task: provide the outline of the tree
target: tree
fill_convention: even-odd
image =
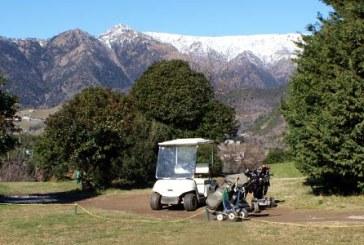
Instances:
[[[83,91],[63,106],[61,110],[47,119],[45,132],[36,145],[34,159],[43,170],[46,176],[55,176],[60,179],[76,170],[80,171],[80,177],[84,187],[106,187],[112,183],[119,183],[125,185],[139,186],[144,185],[154,179],[155,167],[159,142],[178,137],[209,137],[215,139],[222,139],[226,133],[234,134],[237,129],[234,111],[214,99],[211,85],[202,74],[191,71],[188,65],[181,61],[165,61],[150,67],[136,83],[130,95],[126,96],[100,88],[90,88]]]
[[[215,140],[220,141],[227,137],[231,137],[235,136],[239,126],[235,117],[235,113],[234,109],[223,104],[215,99],[213,89],[210,83],[203,74],[193,71],[186,62],[179,60],[174,60],[170,61],[163,61],[153,65],[135,82],[130,95],[133,99],[138,110],[151,122],[150,138],[142,147],[148,147],[149,151],[142,148],[136,144],[137,148],[133,149],[134,153],[143,150],[144,154],[130,155],[139,158],[146,155],[147,152],[154,153],[149,155],[150,162],[145,159],[138,161],[132,161],[136,163],[148,162],[150,163],[143,166],[153,166],[150,171],[154,176],[157,148],[157,143],[165,140],[169,140],[174,138],[203,137]],[[214,172],[219,175],[221,171],[221,165],[216,161]],[[147,132],[140,137],[144,137],[149,134]],[[215,159],[217,159],[217,152]]]
[[[204,135],[202,136],[219,141],[221,141],[228,137],[232,137],[236,135],[239,125],[235,117],[235,113],[234,109],[216,100],[212,100],[208,105],[208,106],[197,131],[197,135]]]
[[[138,114],[133,122],[133,131],[128,137],[130,146],[124,150],[122,161],[122,165],[120,173],[120,178],[121,184],[137,187],[144,186],[154,180],[157,159],[158,143],[170,139],[173,134],[172,129],[154,120],[150,121],[145,116],[138,112]]]
[[[154,120],[171,128],[172,137],[208,137],[216,140],[224,138],[225,134],[229,134],[234,135],[238,128],[235,118],[235,114],[234,110],[219,102],[214,97],[213,89],[209,81],[205,78],[203,74],[193,71],[186,62],[179,60],[173,60],[169,61],[162,61],[151,66],[135,83],[130,94],[135,100],[137,108],[140,111],[148,118]]]
[[[16,111],[16,104],[17,100],[16,97],[10,94],[4,90],[5,79],[0,75],[0,155],[5,153],[14,148],[16,143],[16,139],[13,134],[17,130],[14,124],[14,120]]]
[[[66,175],[68,172],[78,170],[80,174],[80,179],[84,189],[96,187],[107,187],[115,179],[119,177],[124,149],[131,145],[128,138],[129,132],[132,129],[134,114],[131,110],[130,101],[124,96],[118,93],[106,89],[98,88],[89,88],[84,90],[63,106],[60,111],[49,117],[46,122],[46,126],[44,134],[35,148],[35,157],[41,168],[47,170],[49,175],[54,175],[60,178]]]
[[[313,35],[303,36],[303,42],[298,45],[304,50],[297,58],[297,71],[291,80],[287,98],[281,107],[289,127],[287,139],[301,171],[309,176],[309,181],[315,188],[333,192],[345,192],[364,191],[364,49],[364,2],[351,0],[347,1],[331,0],[325,0],[326,4],[331,4],[335,10],[327,20],[319,16],[320,26],[308,26]]]

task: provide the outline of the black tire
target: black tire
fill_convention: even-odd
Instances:
[[[248,219],[248,211],[246,209],[242,209],[240,213],[242,219]]]
[[[158,193],[154,192],[151,194],[150,201],[150,206],[152,210],[158,210],[162,209],[161,199],[161,195]]]
[[[189,193],[184,196],[184,200],[183,206],[184,204],[184,209],[187,211],[195,211],[197,209],[198,205],[198,201],[196,196],[197,195],[193,193]]]
[[[270,206],[271,208],[276,207],[278,206],[274,198],[272,197],[268,200],[270,200]]]

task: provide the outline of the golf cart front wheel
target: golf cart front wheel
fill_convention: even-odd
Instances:
[[[184,209],[187,211],[193,211],[197,209],[198,205],[198,201],[196,196],[197,195],[193,193],[189,193],[184,196],[183,205],[184,203]]]
[[[162,209],[161,199],[161,195],[159,193],[153,192],[150,199],[150,206],[152,209],[153,210],[158,210]]]

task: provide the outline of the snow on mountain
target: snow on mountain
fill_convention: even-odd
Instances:
[[[116,42],[121,44],[125,42],[131,42],[135,39],[139,37],[143,37],[143,38],[151,40],[152,39],[151,37],[140,32],[138,32],[134,30],[128,26],[126,25],[120,24],[114,26],[109,30],[99,36],[99,39],[104,43],[110,48],[112,43]]]
[[[127,25],[119,24],[99,36],[99,39],[109,47],[115,42],[121,44],[125,42],[132,42],[137,38],[141,38],[146,41],[157,41],[169,44],[175,47],[180,52],[186,54],[192,54],[203,55],[212,52],[216,52],[224,57],[228,62],[244,52],[250,52],[261,60],[266,65],[274,63],[282,59],[288,59],[292,58],[298,49],[294,42],[301,40],[301,34],[269,34],[257,35],[235,36],[218,36],[214,37],[204,36],[194,36],[175,34],[152,32],[139,32],[134,30]]]
[[[182,53],[207,53],[212,50],[217,52],[224,56],[228,61],[233,59],[245,51],[249,51],[262,60],[264,64],[270,64],[280,60],[280,59],[284,58],[288,59],[293,57],[297,48],[294,42],[301,39],[301,34],[274,34],[260,35],[238,36],[220,36],[216,37],[194,36],[152,32],[145,32],[144,34],[148,35],[162,42],[170,44],[177,48]]]

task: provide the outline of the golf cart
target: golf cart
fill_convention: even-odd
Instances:
[[[177,139],[159,143],[159,148],[156,172],[157,181],[154,185],[150,200],[150,205],[153,210],[158,210],[162,209],[163,205],[174,205],[183,204],[185,210],[190,211],[196,210],[200,204],[204,203],[209,192],[215,190],[215,185],[211,178],[211,168],[213,164],[213,141],[200,138],[187,138],[183,139]]]

